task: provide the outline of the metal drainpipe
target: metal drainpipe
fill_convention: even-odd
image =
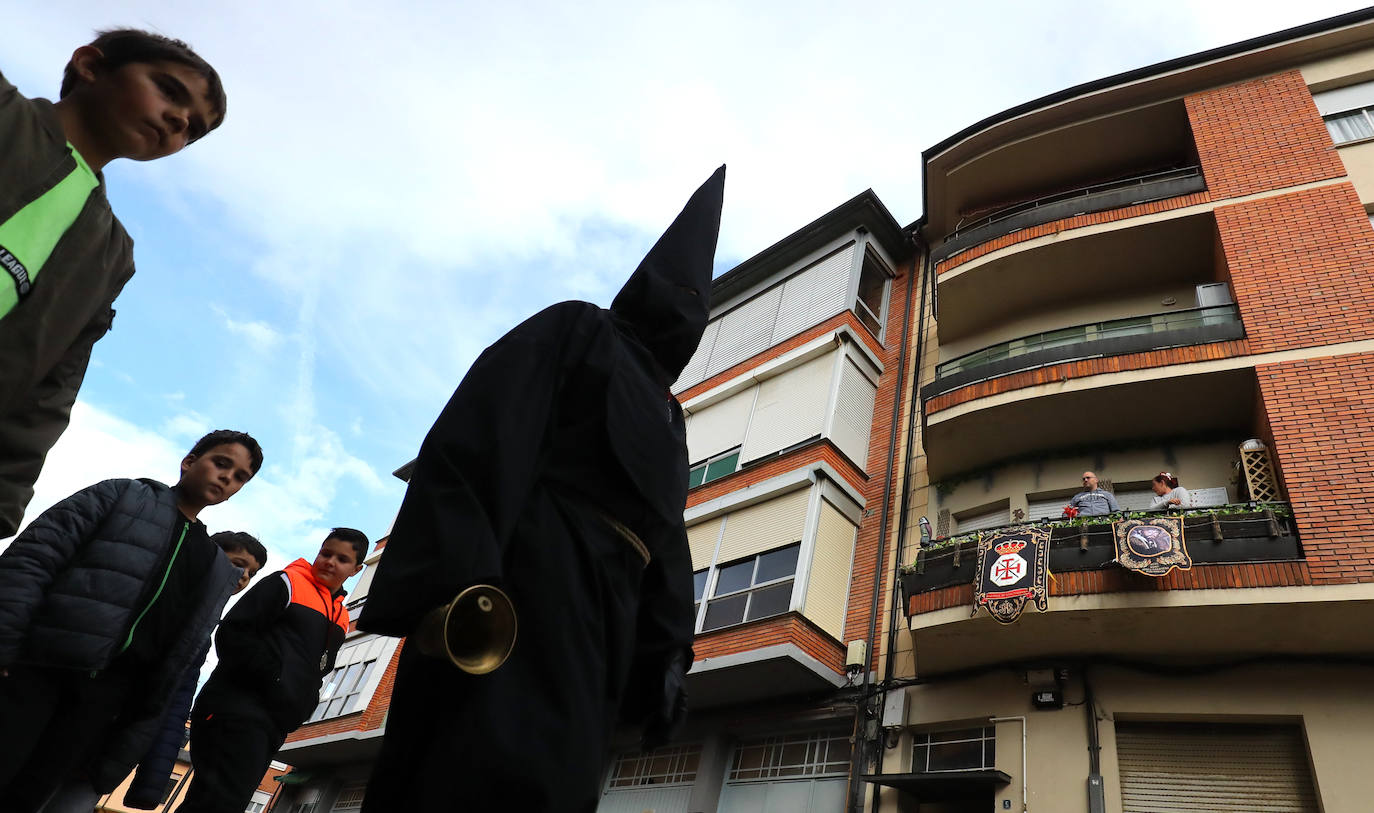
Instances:
[[[1022,789],[1021,795],[1022,803],[1022,813],[1028,813],[1028,804],[1027,753],[1027,722],[1025,716],[1007,716],[1005,717],[991,717],[987,720],[991,723],[1006,722],[1020,722],[1022,736],[1021,757],[1022,765],[1021,769]]]
[[[892,467],[895,460],[897,436],[896,428],[900,415],[905,372],[912,300],[916,275],[914,262],[912,271],[908,276],[908,284],[904,304],[903,324],[893,407],[888,455],[888,475],[885,480],[874,574],[874,581],[868,633],[866,638],[868,651],[865,656],[872,660],[877,639],[877,621],[882,594],[881,587],[886,536],[889,521],[892,486]],[[851,758],[850,801],[849,810],[856,813],[862,809],[863,785],[860,779],[867,728],[868,689],[872,682],[872,670],[865,665],[856,718],[854,745]],[[880,788],[874,785],[874,809],[878,807]],[[878,766],[881,773],[881,751]],[[878,736],[881,742],[881,730]]]
[[[887,650],[890,654],[895,650],[897,616],[899,606],[897,598],[901,589],[897,570],[901,566],[907,528],[905,521],[909,508],[912,459],[917,418],[922,412],[919,393],[924,341],[926,330],[926,298],[931,284],[929,254],[924,251],[920,306],[917,317],[917,330],[915,368],[911,385],[913,393],[912,409],[909,414],[904,458],[905,464],[902,487],[901,504],[898,514],[898,524],[896,554],[894,561],[893,599],[889,608],[889,628],[887,644]],[[884,686],[893,679],[893,659],[889,653],[884,676]],[[916,237],[918,248],[924,247],[922,242]]]

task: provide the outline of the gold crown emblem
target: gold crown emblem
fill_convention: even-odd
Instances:
[[[1020,540],[1010,540],[997,544],[994,548],[999,555],[1007,555],[1017,553],[1027,546],[1027,542]]]

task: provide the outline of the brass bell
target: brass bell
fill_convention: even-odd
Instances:
[[[503,664],[513,650],[517,632],[517,616],[512,602],[504,592],[494,586],[479,584],[464,589],[452,601],[427,613],[417,628],[413,638],[421,653],[431,657],[445,658],[462,671],[476,675],[488,674]]]

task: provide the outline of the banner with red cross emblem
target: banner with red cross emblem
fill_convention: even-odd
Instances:
[[[1117,521],[1113,525],[1118,563],[1124,568],[1155,577],[1165,576],[1174,568],[1185,570],[1191,569],[1192,561],[1185,544],[1182,517],[1160,516],[1144,520],[1136,519]]]
[[[981,605],[998,621],[1007,625],[1017,620],[1028,602],[1033,602],[1042,613],[1047,610],[1047,564],[1050,530],[1046,528],[1019,528],[993,532],[980,538],[978,550],[978,569],[974,585],[974,613]]]

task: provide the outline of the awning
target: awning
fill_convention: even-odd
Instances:
[[[989,793],[1002,786],[1009,785],[1011,778],[1007,773],[993,769],[866,775],[862,777],[864,781],[896,789],[922,801],[956,800]]]

